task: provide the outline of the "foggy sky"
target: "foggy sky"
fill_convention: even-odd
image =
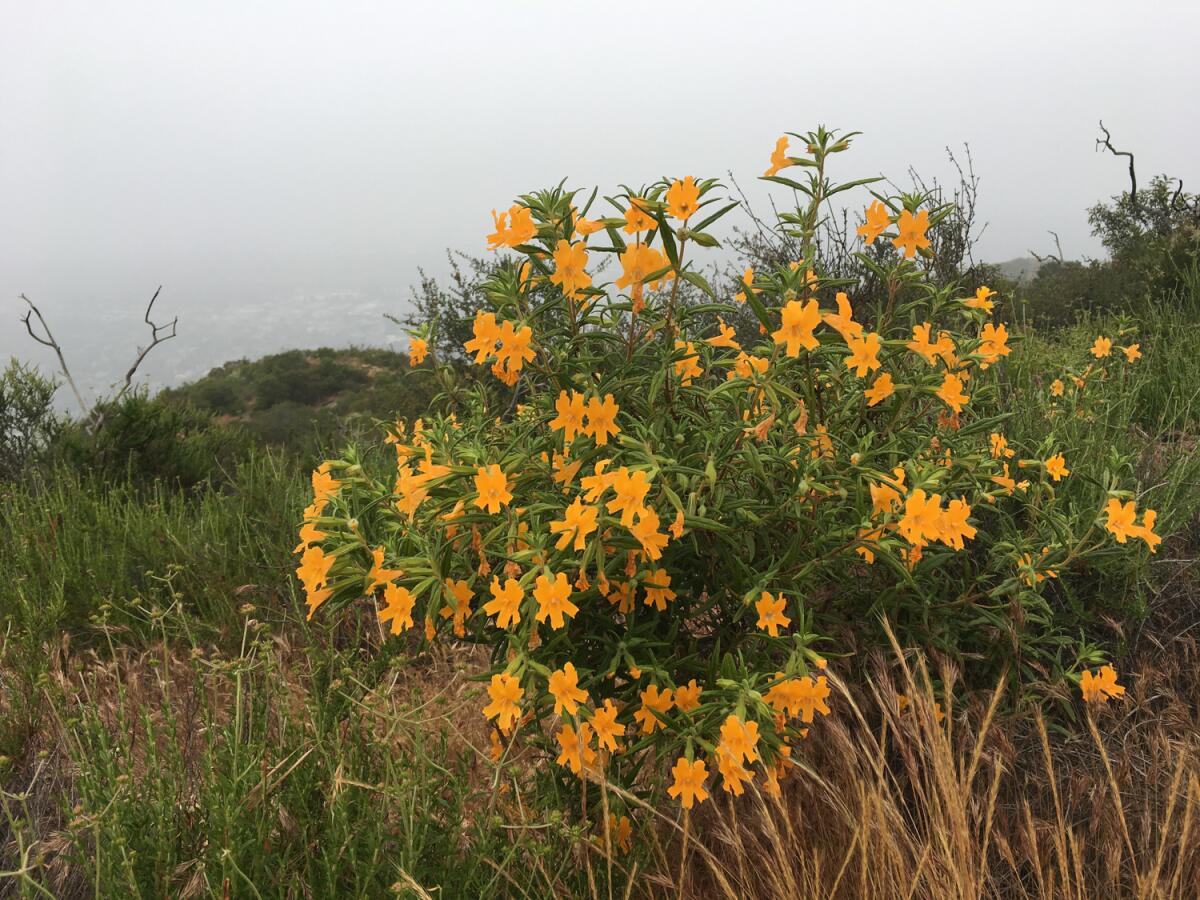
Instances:
[[[760,200],[760,175],[776,136],[822,124],[865,132],[852,151],[837,158],[836,176],[886,175],[903,184],[908,165],[932,177],[948,175],[945,147],[970,143],[981,182],[982,258],[999,260],[1050,247],[1047,229],[1059,232],[1067,256],[1098,255],[1084,211],[1127,184],[1122,161],[1092,151],[1097,119],[1104,118],[1118,145],[1136,150],[1141,179],[1161,171],[1196,178],[1199,4],[1088,2],[627,3],[544,3],[44,2],[0,1],[0,355],[38,358],[19,325],[19,291],[37,298],[94,361],[129,355],[96,334],[120,335],[157,284],[164,283],[163,311],[181,316],[181,334],[207,341],[200,366],[330,332],[337,341],[386,339],[377,308],[399,310],[419,264],[440,272],[446,246],[481,253],[492,207],[507,207],[514,195],[559,181],[609,191],[669,174],[733,175]],[[345,303],[350,324],[309,319],[314,296]],[[229,325],[234,309],[251,310],[259,331]]]

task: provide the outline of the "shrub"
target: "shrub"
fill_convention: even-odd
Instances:
[[[0,375],[0,481],[16,478],[34,458],[43,452],[55,439],[63,427],[63,422],[55,412],[53,402],[57,386],[52,380],[44,378],[33,368],[23,365],[14,359]]]
[[[445,632],[492,648],[487,718],[495,721],[497,754],[517,738],[543,746],[570,772],[641,790],[662,785],[687,808],[706,797],[712,763],[726,791],[739,795],[754,777],[776,792],[795,743],[828,708],[827,660],[884,646],[886,632],[960,662],[970,684],[1007,674],[1011,687],[1079,682],[1097,700],[1120,692],[1113,670],[1084,671],[1103,657],[1078,636],[1089,612],[1068,591],[1074,579],[1158,541],[1151,509],[1139,515],[1113,473],[1077,472],[1052,432],[1037,446],[1010,446],[997,408],[1009,349],[1007,328],[991,321],[996,301],[985,287],[970,295],[930,279],[926,231],[952,212],[926,195],[874,195],[858,233],[868,249],[882,239],[903,252],[886,263],[863,251],[860,260],[885,287],[886,301],[869,321],[853,310],[854,283],[829,277],[814,256],[814,242],[828,198],[879,179],[834,183],[825,168],[853,137],[820,130],[800,137],[806,153],[789,157],[787,136],[779,140],[765,178],[806,196],[806,204],[779,217],[778,229],[798,242],[801,258],[755,274],[727,301],[699,274],[694,257],[718,243],[707,229],[730,209],[716,180],[668,179],[607,199],[613,213],[603,217],[562,187],[529,195],[495,218],[491,246],[515,251],[482,286],[491,308],[478,310],[466,350],[511,392],[503,396],[431,354],[429,359],[456,410],[389,429],[399,469],[353,447],[313,474],[314,499],[301,530],[301,565],[309,613],[370,599],[392,635],[423,627],[427,643]],[[1120,346],[1100,344],[1074,375],[1085,384],[1126,363]],[[743,348],[725,323],[744,303],[758,322],[758,342]],[[620,275],[611,283],[593,283],[596,258],[615,256]],[[680,304],[683,283],[705,292],[708,304]],[[802,180],[778,174],[794,166],[808,173]],[[413,337],[436,348],[436,335],[422,331]]]
[[[65,430],[54,451],[66,463],[118,479],[144,483],[162,481],[188,488],[204,483],[218,483],[226,480],[230,469],[249,449],[248,435],[238,427],[218,424],[212,414],[186,404],[151,398],[142,391],[97,406],[99,426],[78,423]]]

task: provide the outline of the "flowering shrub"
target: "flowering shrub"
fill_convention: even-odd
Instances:
[[[1119,696],[1114,670],[1080,673],[1103,658],[1073,637],[1080,612],[1055,591],[1100,555],[1156,545],[1153,510],[1139,513],[1117,486],[1077,472],[1062,446],[1010,447],[996,406],[1010,337],[988,288],[967,297],[929,283],[926,230],[949,211],[920,196],[874,194],[858,233],[865,245],[888,240],[897,250],[890,265],[862,256],[888,290],[882,309],[855,310],[853,285],[824,278],[813,242],[827,199],[874,180],[834,183],[825,169],[853,138],[821,130],[799,137],[805,153],[791,157],[788,137],[780,138],[765,177],[807,198],[777,224],[801,242],[804,257],[774,271],[747,272],[727,298],[699,273],[696,259],[717,242],[707,229],[732,209],[716,180],[669,179],[607,199],[607,211],[561,187],[528,196],[495,217],[489,246],[509,255],[485,286],[490,303],[474,320],[468,365],[435,357],[431,333],[414,334],[412,363],[438,369],[455,412],[388,428],[398,467],[381,475],[352,451],[319,467],[297,550],[310,614],[369,599],[389,633],[474,641],[493,650],[483,715],[495,724],[498,753],[512,740],[539,742],[570,772],[639,788],[661,783],[687,809],[716,787],[738,795],[752,779],[776,792],[794,745],[818,715],[831,715],[825,658],[846,657],[882,642],[881,616],[910,644],[939,649],[982,671],[1006,666],[1015,678],[1080,678],[1089,697]],[[726,322],[747,307],[758,322],[757,340],[743,342]],[[1079,385],[1116,360],[1104,338]],[[708,299],[684,304],[682,284]]]

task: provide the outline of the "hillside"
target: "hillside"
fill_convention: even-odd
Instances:
[[[383,349],[355,347],[336,349],[324,347],[313,350],[292,350],[252,360],[242,359],[225,363],[194,382],[162,392],[161,397],[168,402],[184,402],[214,414],[224,423],[239,422],[268,443],[292,443],[315,434],[326,434],[359,417],[370,420],[416,415],[426,408],[432,392],[427,374],[409,374],[408,355]]]

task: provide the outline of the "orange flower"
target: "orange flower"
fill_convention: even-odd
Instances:
[[[777,637],[779,628],[788,626],[791,621],[784,613],[786,601],[781,593],[776,599],[768,592],[764,590],[755,605],[758,616],[757,626],[767,631],[773,637]]]
[[[703,690],[694,677],[687,685],[677,687],[675,691],[675,707],[682,712],[689,712],[699,708],[701,695]]]
[[[556,761],[561,765],[567,766],[577,776],[586,767],[590,768],[595,762],[597,758],[597,752],[590,747],[591,735],[591,728],[585,723],[581,723],[578,730],[569,725],[564,725],[557,734],[556,738],[561,748],[561,752]]]
[[[1050,392],[1051,396],[1058,397],[1062,397],[1064,394],[1065,385],[1061,379],[1055,379],[1051,385]]]
[[[640,692],[641,707],[634,714],[634,719],[641,724],[641,731],[645,734],[651,734],[657,729],[663,727],[663,723],[656,713],[667,713],[672,707],[672,693],[669,688],[660,692],[656,685],[651,684],[644,690]]]
[[[905,500],[904,514],[898,524],[899,531],[909,543],[915,546],[920,546],[939,537],[942,531],[941,495],[937,494],[927,495],[923,489],[915,489]]]
[[[492,676],[488,691],[492,703],[485,707],[483,711],[487,719],[496,719],[498,727],[504,732],[510,731],[520,714],[518,703],[523,696],[523,691],[517,678],[506,673],[501,673]]]
[[[621,747],[617,739],[625,735],[625,726],[617,724],[616,719],[619,711],[611,699],[606,699],[603,707],[596,710],[591,718],[590,723],[597,735],[599,747],[616,753]]]
[[[1142,538],[1148,546],[1151,553],[1155,553],[1162,540],[1153,530],[1156,520],[1157,514],[1155,510],[1147,508],[1143,514],[1143,520],[1141,525],[1137,526],[1134,530],[1137,536]]]
[[[498,464],[492,464],[487,466],[480,466],[474,479],[475,485],[478,495],[474,502],[477,507],[485,509],[492,514],[498,513],[502,506],[508,505],[512,498],[512,494],[508,490],[507,477]]]
[[[644,293],[644,286],[650,276],[668,267],[669,262],[660,250],[642,244],[635,244],[627,247],[619,256],[619,261],[622,267],[622,275],[614,282],[618,289],[632,288],[630,295],[634,302],[635,310],[640,310]],[[673,278],[674,272],[667,272],[651,284],[652,289],[662,280]]]
[[[682,510],[678,510],[676,516],[668,530],[676,540],[682,537],[685,525],[685,517]]]
[[[598,446],[603,446],[607,444],[609,435],[617,435],[621,430],[615,421],[619,408],[611,393],[606,395],[602,401],[595,397],[589,398],[586,410],[587,422],[585,432],[592,437]]]
[[[710,797],[709,793],[704,788],[703,784],[708,775],[705,763],[701,759],[690,763],[685,757],[680,756],[672,770],[674,780],[667,793],[673,798],[678,798],[683,808],[691,810],[695,801],[702,802]]]
[[[699,358],[695,351],[694,343],[690,341],[686,342],[676,340],[675,345],[676,349],[685,349],[688,354],[674,362],[675,374],[681,378],[681,385],[690,386],[695,378],[703,375],[704,370],[698,364]]]
[[[470,605],[473,595],[467,580],[456,580],[447,577],[444,582],[445,589],[449,596],[450,602],[440,610],[440,614],[443,619],[453,618],[453,628],[456,636],[461,637],[465,636],[465,621],[471,610]]]
[[[505,321],[501,326],[499,332],[500,347],[497,352],[497,362],[506,368],[507,372],[514,375],[519,372],[525,363],[533,360],[536,354],[531,347],[532,329],[527,325],[517,330],[510,321]]]
[[[677,595],[671,588],[671,577],[665,569],[659,568],[649,574],[649,580],[642,582],[645,589],[644,604],[654,606],[660,611],[665,611],[669,602],[675,599]]]
[[[610,813],[608,820],[608,826],[611,840],[625,853],[629,853],[631,849],[632,827],[630,819],[626,816],[617,817],[615,813]]]
[[[941,516],[940,531],[938,538],[945,544],[955,549],[964,549],[964,539],[973,539],[977,533],[975,528],[967,523],[971,511],[969,505],[961,499],[950,500]]]
[[[917,250],[930,247],[930,242],[926,235],[929,224],[929,214],[927,210],[921,210],[915,217],[907,210],[903,210],[897,222],[899,234],[892,242],[896,248],[903,248],[905,259],[912,259],[916,254]]]
[[[718,770],[722,777],[722,785],[725,791],[736,796],[741,796],[744,792],[744,784],[752,780],[753,776],[752,772],[744,767],[736,757],[722,746],[718,745],[716,752]]]
[[[811,299],[805,304],[798,300],[790,300],[782,310],[781,328],[771,334],[776,344],[786,344],[786,354],[791,357],[797,357],[801,346],[810,351],[816,348],[819,344],[813,333],[816,326],[820,323],[821,317],[818,304],[815,299]]]
[[[484,605],[483,609],[485,613],[496,616],[496,626],[502,628],[508,628],[518,623],[521,619],[519,607],[524,595],[524,591],[517,580],[513,578],[507,578],[502,587],[499,577],[493,576],[490,587],[490,591],[493,599]]]
[[[1125,688],[1117,683],[1117,674],[1109,664],[1101,667],[1095,675],[1089,670],[1085,670],[1082,674],[1080,685],[1082,695],[1085,702],[1094,702],[1107,703],[1110,698],[1116,698],[1125,694]]]
[[[421,364],[427,356],[428,350],[427,340],[419,338],[412,338],[410,341],[410,348],[409,352],[410,366],[414,367]]]
[[[577,496],[572,504],[565,510],[563,520],[550,523],[550,531],[560,535],[556,543],[556,549],[563,550],[574,540],[574,550],[581,551],[585,549],[587,536],[596,531],[598,510],[594,507],[586,504]]]
[[[990,445],[990,453],[992,457],[998,459],[1002,457],[1011,458],[1015,452],[1008,447],[1008,443],[1005,437],[1000,433],[991,433],[989,437]]]
[[[585,432],[584,422],[585,410],[585,397],[577,391],[573,390],[569,398],[565,390],[561,390],[555,404],[558,415],[550,421],[549,427],[556,430],[563,430],[564,443],[571,443],[578,432]]]
[[[931,324],[927,322],[920,325],[913,326],[913,340],[906,344],[906,348],[921,355],[931,366],[936,364],[938,356],[938,347],[930,342],[930,336]]]
[[[863,393],[867,399],[869,408],[874,406],[894,393],[894,386],[891,375],[885,372],[878,376],[870,388]]]
[[[384,568],[384,549],[381,545],[372,551],[373,563],[367,575],[367,585],[364,593],[369,595],[378,587],[389,583],[404,574],[402,570],[393,570]]]
[[[794,162],[788,158],[786,154],[789,143],[788,137],[782,136],[777,141],[774,149],[770,157],[770,166],[764,173],[764,177],[770,177],[774,176],[782,169],[794,165]]]
[[[754,276],[754,271],[752,267],[747,267],[744,272],[742,278],[742,283],[745,289],[749,290],[754,294],[758,294],[762,292],[762,288],[753,288]],[[747,300],[745,290],[738,292],[735,296],[735,300],[739,303],[743,303]]]
[[[414,627],[414,622],[411,615],[414,605],[415,599],[407,588],[397,586],[393,583],[387,583],[384,592],[384,600],[387,606],[378,611],[378,616],[381,623],[391,622],[390,632],[394,635],[398,635],[406,628]]]
[[[1057,482],[1070,473],[1065,464],[1064,456],[1060,453],[1053,456],[1045,461],[1045,471]]]
[[[857,377],[864,377],[868,372],[878,370],[881,366],[878,357],[880,346],[880,336],[873,332],[862,338],[851,338],[848,343],[851,354],[844,361],[847,368],[853,370]]]
[[[644,471],[631,471],[623,466],[611,476],[610,486],[616,496],[606,504],[607,511],[614,514],[619,513],[621,525],[628,528],[633,524],[634,515],[644,509],[644,501],[650,487],[650,483]]]
[[[591,286],[592,279],[585,269],[588,259],[586,245],[582,242],[572,244],[565,240],[559,240],[553,257],[556,268],[549,278],[551,282],[560,286],[566,296],[572,298],[577,296],[578,291]]]
[[[582,460],[570,461],[565,453],[561,454],[555,452],[553,459],[553,479],[555,483],[562,484],[565,493],[577,474],[582,465]]]
[[[575,217],[574,230],[576,235],[584,237],[588,236],[606,227],[602,221],[592,220],[582,217]]]
[[[1001,357],[1009,355],[1012,349],[1007,346],[1008,334],[1005,325],[993,326],[992,323],[986,323],[980,336],[981,343],[977,351],[981,357],[985,366],[998,362]]]
[[[1132,363],[1141,357],[1140,344],[1135,343],[1127,347],[1121,348],[1126,357],[1127,362]]]
[[[863,238],[865,243],[869,245],[875,242],[891,224],[891,219],[887,208],[880,200],[876,200],[867,207],[864,214],[865,222],[857,228],[857,234]]]
[[[687,176],[682,182],[677,180],[673,182],[666,194],[667,210],[672,217],[685,221],[696,211],[700,192],[695,183],[693,176]]]
[[[527,207],[515,204],[507,212],[497,215],[496,210],[491,210],[496,231],[487,237],[489,250],[495,250],[502,246],[509,247],[516,247],[529,241],[537,235],[537,228],[532,219],[532,211]]]
[[[548,690],[555,700],[555,713],[560,714],[565,711],[567,715],[575,715],[579,704],[588,702],[588,693],[578,687],[578,674],[572,662],[567,662],[564,667],[551,673],[548,684]]]
[[[657,560],[661,558],[663,549],[668,542],[668,537],[658,531],[660,520],[654,509],[644,508],[637,513],[637,519],[629,529],[630,533],[639,541],[645,554],[652,560]]]
[[[760,758],[756,748],[759,740],[758,723],[754,721],[746,722],[731,713],[721,725],[719,750],[723,747],[736,761],[755,762]]]
[[[574,617],[579,611],[577,606],[570,601],[571,587],[564,573],[555,574],[553,581],[545,575],[539,575],[535,582],[534,596],[539,605],[535,618],[539,623],[549,619],[552,628],[559,629],[565,625],[565,617]]]
[[[726,324],[723,319],[718,318],[719,323],[717,336],[706,339],[706,343],[713,347],[727,347],[738,350],[742,349],[736,339],[736,333],[734,329]]]
[[[644,201],[640,198],[630,198],[629,205],[625,212],[626,223],[623,230],[630,235],[654,228],[656,224],[655,220],[648,214],[644,206]]]
[[[474,337],[463,344],[468,353],[476,353],[475,364],[481,364],[494,352],[496,345],[500,339],[500,328],[493,313],[480,310],[476,314],[473,326]]]
[[[962,301],[965,307],[982,310],[990,314],[994,307],[994,302],[989,299],[991,296],[995,296],[996,292],[985,286],[981,286],[976,290],[976,295],[972,298]]]
[[[844,292],[838,292],[835,297],[838,307],[838,313],[823,313],[823,321],[839,332],[843,339],[848,343],[853,339],[861,337],[863,330],[862,326],[853,320],[853,309],[848,297]]]
[[[964,404],[968,402],[970,397],[962,392],[963,384],[961,378],[950,372],[946,372],[941,386],[935,394],[955,412],[961,412]]]
[[[1137,529],[1135,524],[1136,514],[1136,507],[1135,502],[1131,500],[1124,504],[1116,498],[1109,498],[1105,509],[1106,517],[1105,528],[1114,535],[1118,543],[1124,544],[1130,536],[1137,537]]]
[[[1096,338],[1090,351],[1092,355],[1098,359],[1111,355],[1112,340],[1104,336],[1100,336]]]
[[[339,491],[341,483],[329,473],[329,463],[325,462],[312,473],[311,480],[314,498],[314,502],[319,504],[330,499]]]

